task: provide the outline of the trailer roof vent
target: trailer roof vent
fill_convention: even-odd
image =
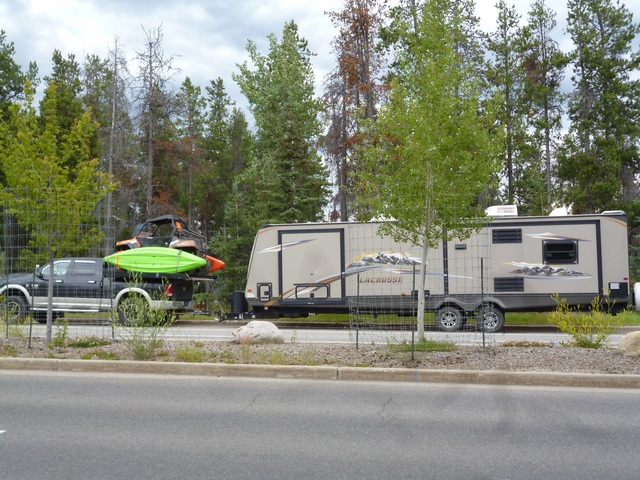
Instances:
[[[486,209],[485,212],[488,216],[499,217],[518,216],[517,207],[516,205],[494,205],[496,206],[491,206]]]
[[[622,210],[608,210],[602,212],[602,215],[626,215],[626,212]]]

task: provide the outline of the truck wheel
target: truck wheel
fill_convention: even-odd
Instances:
[[[495,333],[499,331],[504,327],[505,317],[503,312],[497,307],[493,305],[483,305],[479,310],[476,320],[479,329],[487,333]]]
[[[462,312],[458,308],[451,306],[446,306],[439,309],[436,314],[436,325],[439,330],[447,332],[453,332],[461,329],[464,324],[464,317]]]
[[[118,319],[121,324],[128,325],[143,325],[148,317],[149,305],[146,299],[141,295],[129,294],[121,299],[117,307]]]
[[[5,320],[12,324],[18,323],[27,316],[28,307],[25,298],[19,295],[11,295],[7,297],[6,301],[1,301],[0,306],[2,314],[2,320]]]

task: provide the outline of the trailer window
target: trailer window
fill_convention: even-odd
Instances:
[[[543,243],[543,258],[545,263],[554,264],[572,264],[577,263],[578,257],[578,251],[577,242],[573,241],[548,241]]]
[[[512,229],[492,229],[492,243],[496,244],[513,243],[522,243],[522,228],[514,228]]]

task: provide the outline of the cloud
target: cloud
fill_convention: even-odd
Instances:
[[[241,103],[245,102],[230,75],[237,70],[237,65],[248,59],[246,51],[247,40],[251,39],[265,55],[268,51],[268,34],[275,34],[279,39],[285,22],[293,20],[298,24],[300,35],[307,39],[311,51],[317,54],[312,60],[316,75],[317,94],[321,95],[322,82],[335,63],[331,42],[337,33],[325,11],[339,11],[343,8],[344,0],[326,0],[319,2],[291,0],[181,0],[37,0],[0,0],[0,17],[9,42],[14,42],[16,51],[15,60],[26,69],[30,61],[37,61],[42,78],[50,73],[53,50],[59,49],[63,55],[73,54],[80,63],[87,54],[94,54],[106,59],[117,37],[119,46],[129,60],[129,70],[135,74],[139,70],[134,60],[137,52],[144,50],[146,41],[145,32],[162,26],[164,56],[174,58],[174,66],[182,70],[175,78],[177,88],[186,76],[204,89],[212,79],[222,78],[231,97]],[[482,19],[481,26],[486,32],[494,29],[497,16],[493,0],[477,0],[477,13]],[[566,6],[552,5],[558,13],[558,28],[555,35],[563,48],[567,47],[565,28]],[[525,22],[532,0],[515,0],[516,9]],[[640,14],[640,5],[636,1],[626,6],[634,12],[636,23]]]

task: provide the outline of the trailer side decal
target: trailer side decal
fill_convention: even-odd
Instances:
[[[529,278],[546,279],[564,279],[591,278],[590,274],[577,271],[561,267],[556,267],[546,264],[538,264],[523,262],[509,262],[508,265],[512,265],[516,267],[511,273]]]
[[[314,241],[316,239],[305,239],[307,240],[302,240],[280,244],[262,249],[259,253],[276,253],[284,250],[288,248],[303,244],[305,243]]]

